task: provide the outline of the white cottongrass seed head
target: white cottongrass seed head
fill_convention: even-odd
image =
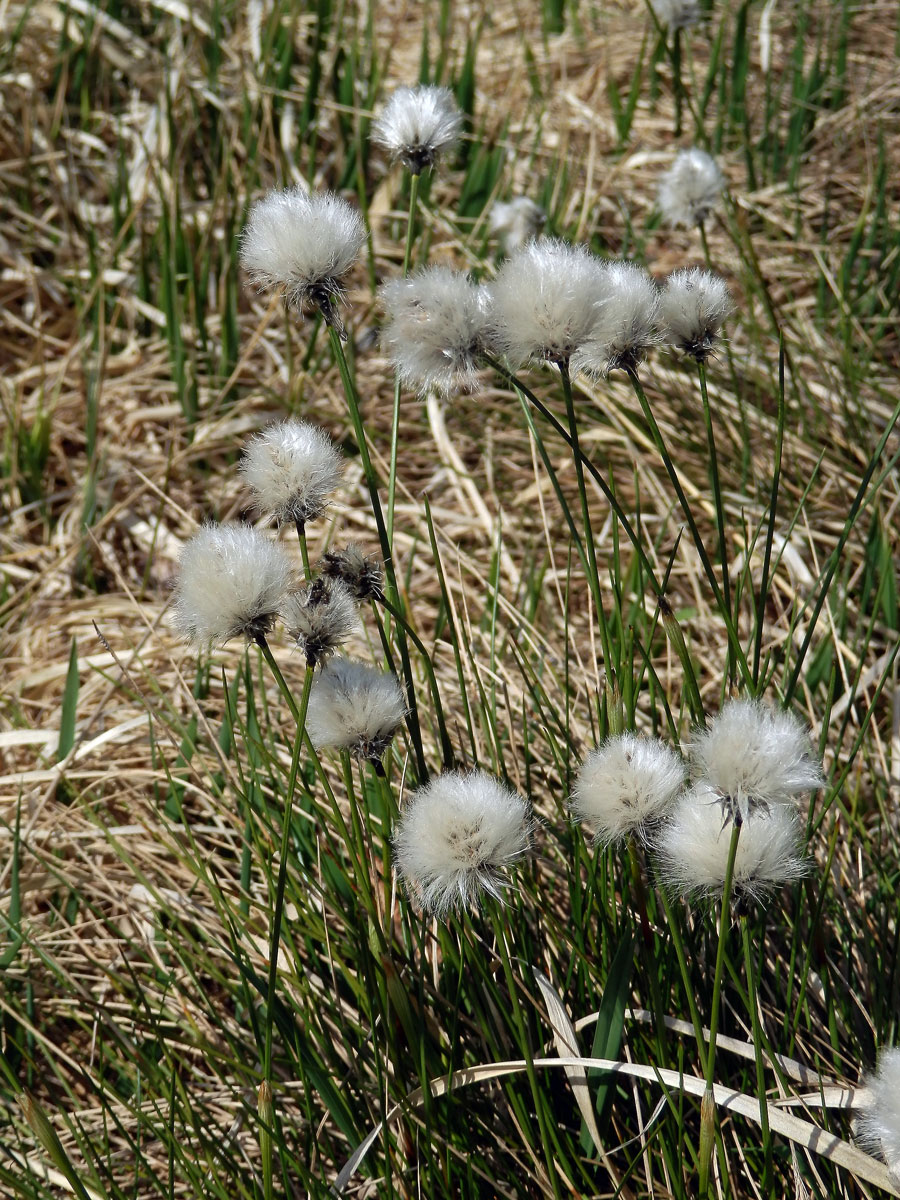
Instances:
[[[203,526],[182,548],[174,599],[173,622],[180,633],[199,648],[222,643],[240,635],[261,642],[271,630],[291,579],[291,564],[281,549],[253,527],[237,524]]]
[[[657,821],[667,813],[684,784],[686,773],[682,759],[675,751],[657,739],[646,738],[628,732],[609,738],[587,755],[578,772],[570,807],[576,819],[586,822],[594,829],[594,842],[607,845],[632,833],[644,837],[647,824]]]
[[[365,243],[365,227],[359,213],[343,199],[330,192],[310,193],[297,185],[288,189],[271,191],[252,207],[240,241],[240,258],[253,283],[261,289],[283,285],[288,304],[318,308],[326,322],[342,330],[336,304],[342,293],[342,279],[352,267]]]
[[[547,219],[545,211],[536,203],[528,197],[520,196],[507,201],[498,201],[492,207],[489,219],[490,234],[498,239],[506,253],[510,253],[541,234]]]
[[[530,807],[521,796],[497,779],[480,770],[446,772],[413,793],[404,806],[394,838],[395,862],[399,876],[425,909],[443,917],[452,909],[477,904],[482,892],[501,900],[503,888],[509,884],[503,875],[508,867],[529,849],[533,824]]]
[[[651,7],[661,26],[673,31],[698,25],[702,18],[702,10],[697,0],[650,0]]]
[[[376,763],[380,761],[407,713],[407,705],[402,689],[394,673],[378,670],[356,661],[341,657],[331,659],[323,668],[315,680],[310,694],[306,728],[316,749],[346,749],[355,757]]]
[[[662,341],[675,346],[698,361],[705,361],[712,352],[720,337],[722,325],[732,310],[731,298],[725,280],[713,273],[696,267],[677,270],[667,277],[660,295],[659,324]]]
[[[323,555],[321,566],[322,575],[340,581],[351,593],[358,602],[372,599],[377,601],[384,598],[384,569],[380,560],[366,556],[358,546],[352,543],[342,549],[330,551]]]
[[[724,177],[715,160],[703,150],[693,147],[679,152],[672,166],[661,178],[658,196],[658,206],[664,220],[670,225],[690,228],[704,223],[717,204],[724,187]]]
[[[395,90],[372,126],[372,139],[386,150],[393,161],[400,161],[413,174],[418,175],[425,169],[430,167],[456,144],[462,131],[463,117],[450,90],[446,87],[424,86],[400,87]]]
[[[423,393],[433,389],[445,395],[457,391],[475,391],[478,385],[479,355],[484,346],[489,312],[487,288],[471,283],[466,275],[441,266],[433,266],[406,278],[393,280],[383,287],[379,295],[388,319],[380,334],[380,342],[404,385]]]
[[[611,262],[603,264],[602,295],[595,304],[595,318],[588,336],[572,359],[572,374],[580,372],[593,376],[607,375],[613,369],[635,370],[643,360],[647,350],[659,340],[656,325],[659,307],[659,289],[650,275],[638,265],[630,262]]]
[[[328,506],[330,496],[340,482],[343,458],[332,440],[323,429],[307,421],[291,419],[270,426],[253,437],[247,444],[239,468],[259,510],[280,523],[291,522],[301,527],[322,515]]]
[[[877,1070],[863,1080],[867,1093],[860,1112],[858,1122],[858,1137],[870,1152],[881,1154],[896,1181],[900,1184],[900,1045],[881,1049],[878,1059]]]
[[[664,884],[680,893],[711,895],[723,891],[733,828],[732,822],[722,822],[719,793],[708,782],[700,781],[680,797],[672,813],[653,840],[659,876]],[[806,863],[802,852],[800,819],[794,807],[781,805],[772,808],[751,810],[741,823],[733,874],[734,898],[758,899],[767,892],[805,875]]]
[[[726,816],[738,812],[745,817],[751,810],[789,804],[799,796],[819,788],[823,782],[820,763],[814,753],[807,728],[789,712],[773,708],[758,700],[734,699],[727,702],[704,730],[698,731],[689,750],[696,776],[716,790]]]
[[[359,616],[355,598],[341,582],[321,576],[287,595],[282,604],[281,615],[290,636],[306,659],[307,666],[315,668],[338,649],[359,627]]]
[[[529,360],[541,359],[566,364],[590,336],[597,317],[597,306],[605,294],[603,264],[584,247],[551,239],[528,242],[504,262],[491,286],[491,341],[516,367]]]

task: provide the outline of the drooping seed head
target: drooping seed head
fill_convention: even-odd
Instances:
[[[604,263],[602,299],[595,304],[595,315],[590,333],[572,359],[572,373],[583,372],[593,377],[606,376],[613,369],[635,370],[643,360],[648,349],[659,341],[656,326],[659,307],[659,289],[648,273],[636,264],[625,261]]]
[[[217,525],[209,524],[202,527],[183,547],[174,598],[173,621],[180,633],[199,648],[224,642],[241,635],[257,641],[265,638],[272,628],[291,578],[291,565],[282,551],[253,527],[235,524]]]
[[[370,599],[378,601],[382,599],[384,594],[384,571],[382,563],[377,559],[366,556],[356,544],[349,544],[342,549],[327,552],[322,559],[321,568],[323,575],[329,578],[339,580],[351,593],[358,602]]]
[[[711,272],[696,268],[686,268],[675,271],[668,277],[661,291],[659,321],[662,341],[675,346],[699,362],[705,361],[713,351],[719,339],[723,323],[733,309],[725,280]]]
[[[724,178],[715,160],[703,150],[695,147],[679,151],[673,165],[661,178],[657,203],[664,220],[670,225],[690,228],[704,223],[715,207],[724,188]]]
[[[376,670],[362,663],[344,658],[334,658],[325,665],[315,681],[311,690],[307,720],[307,731],[316,749],[347,749],[354,757],[375,762],[380,761],[406,715],[407,705],[401,686],[393,673]]]
[[[291,638],[304,655],[309,668],[317,666],[337,650],[359,628],[359,617],[356,602],[346,587],[340,582],[320,576],[303,587],[288,594],[282,605],[281,614]]]
[[[487,288],[472,283],[464,274],[438,266],[425,269],[405,279],[392,280],[379,293],[388,319],[380,334],[381,343],[404,384],[423,393],[433,389],[446,395],[458,391],[475,391],[478,385],[479,355],[484,347],[489,314]]]
[[[626,733],[610,738],[587,755],[579,770],[570,809],[576,818],[593,826],[595,842],[607,844],[631,834],[644,835],[649,824],[660,819],[671,807],[685,780],[685,769],[680,756],[658,740]]]
[[[283,285],[288,303],[298,307],[309,306],[320,310],[324,319],[341,331],[341,323],[335,302],[342,296],[342,280],[353,265],[365,243],[365,228],[359,213],[334,193],[309,193],[299,186],[270,192],[253,206],[241,237],[240,258],[253,283],[261,289]]]
[[[395,862],[399,876],[425,909],[443,917],[452,909],[476,904],[483,893],[499,899],[506,884],[505,872],[509,865],[528,851],[533,823],[527,801],[498,780],[479,770],[468,772],[453,771],[440,775],[412,794],[405,806],[394,838]]]
[[[398,87],[372,125],[372,139],[386,150],[393,161],[400,161],[413,174],[417,175],[431,166],[457,143],[463,127],[463,115],[458,108],[452,93],[448,88],[432,86]]]
[[[330,496],[340,482],[342,463],[340,452],[323,429],[306,421],[292,419],[272,425],[252,438],[246,446],[240,469],[259,510],[279,523],[288,522],[303,525],[321,516],[327,508]]]

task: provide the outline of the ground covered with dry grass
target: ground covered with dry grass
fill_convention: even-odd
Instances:
[[[491,918],[472,913],[447,930],[418,916],[392,887],[387,815],[366,771],[349,781],[372,815],[365,869],[387,944],[373,937],[342,842],[307,773],[297,808],[279,974],[274,1181],[265,1181],[257,1104],[273,871],[294,738],[290,714],[255,650],[234,643],[202,657],[179,641],[166,616],[180,548],[202,520],[251,516],[235,465],[247,435],[285,412],[321,423],[349,460],[337,507],[311,531],[311,557],[348,540],[379,548],[346,400],[322,327],[245,286],[236,245],[249,203],[269,187],[300,181],[341,191],[367,212],[372,243],[349,283],[348,340],[376,471],[388,480],[394,375],[375,338],[380,318],[374,285],[401,272],[409,181],[367,143],[369,117],[395,85],[425,78],[451,84],[468,118],[463,148],[422,185],[414,257],[490,275],[500,253],[487,224],[494,200],[527,194],[547,210],[549,233],[643,262],[655,276],[706,262],[726,278],[736,305],[725,346],[708,369],[722,497],[714,498],[696,373],[674,354],[654,352],[641,377],[716,573],[728,562],[731,617],[761,693],[805,717],[829,777],[809,814],[814,872],[749,918],[770,1045],[812,1074],[769,1078],[770,1097],[856,1083],[898,1033],[900,703],[897,685],[897,420],[900,112],[895,5],[718,6],[681,41],[685,109],[677,138],[673,59],[643,6],[521,5],[114,3],[0,4],[0,398],[2,405],[0,832],[3,1193],[16,1196],[191,1197],[323,1194],[365,1135],[417,1086],[456,1070],[560,1050],[532,967],[547,975],[574,1020],[602,1013],[578,1035],[583,1052],[696,1073],[691,1038],[624,1014],[651,1009],[650,972],[667,1016],[687,1020],[688,1004],[649,877],[650,942],[639,945],[636,878],[625,854],[592,850],[565,817],[574,768],[608,728],[608,683],[622,694],[629,726],[687,742],[694,718],[681,657],[639,560],[600,489],[587,486],[616,654],[604,662],[595,610],[542,449],[573,512],[579,507],[572,452],[551,429],[529,427],[515,393],[488,371],[480,393],[426,402],[402,396],[393,559],[410,622],[431,653],[456,762],[484,764],[531,797],[541,826],[519,890],[504,911],[516,977],[504,976]],[[488,1080],[402,1111],[348,1186],[359,1194],[693,1196],[699,1100],[636,1081],[594,1084],[602,1149],[593,1148],[563,1072],[547,1071],[538,1084]],[[618,376],[575,386],[581,444],[637,527],[689,656],[704,709],[714,713],[739,681],[723,615],[632,387]],[[854,1196],[884,1194],[829,1155],[781,1138],[766,1168],[755,1124],[722,1113],[712,1188],[722,1194]],[[718,156],[729,191],[704,233],[665,229],[655,209],[657,181],[679,147],[697,140]],[[715,912],[679,906],[702,1019],[717,945]],[[752,1037],[737,934],[727,960],[721,1032],[745,1042]],[[62,1166],[17,1104],[24,1087],[54,1124],[70,1166]],[[414,655],[429,770],[442,765],[435,710]],[[721,1051],[720,1082],[755,1096],[753,1063]],[[528,385],[564,420],[556,377],[534,369]],[[399,794],[418,774],[403,740],[389,771]],[[847,1141],[848,1115],[815,1106],[803,1115]],[[345,813],[355,801],[337,762],[325,764]],[[281,644],[275,655],[299,692],[303,664]],[[376,624],[353,650],[380,658]]]

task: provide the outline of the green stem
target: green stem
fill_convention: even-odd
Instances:
[[[735,862],[741,830],[741,819],[736,813],[732,822],[732,830],[724,879],[718,941],[709,1029],[709,1042],[705,1078],[706,1082],[705,1111],[701,1126],[700,1167],[700,1197],[708,1195],[710,1159],[715,1121],[715,1106],[713,1102],[713,1088],[718,1027],[727,936],[727,925],[731,916],[731,900]]]
[[[705,1078],[707,1067],[707,1053],[702,1022],[696,1000],[695,989],[690,977],[684,945],[674,911],[665,889],[660,887],[658,894],[666,919],[666,928],[675,949],[695,1036],[702,1071]]]
[[[307,540],[305,529],[305,523],[299,519],[295,522],[300,546],[305,578],[308,582],[312,577],[312,573],[310,564]]]
[[[329,325],[329,336],[334,357],[339,369],[358,446],[364,475],[368,488],[386,572],[386,581],[394,597],[399,601],[399,591],[394,570],[390,543],[378,491],[377,480],[371,460],[356,387],[352,378],[338,331]],[[417,770],[420,782],[427,781],[428,773],[421,737],[413,680],[405,632],[401,626],[398,631],[398,640],[409,708],[408,726],[417,762]]]
[[[722,593],[725,606],[730,612],[730,588],[728,558],[725,530],[724,514],[718,464],[717,452],[708,394],[705,363],[699,360],[697,364],[710,459],[710,470],[716,514],[716,519],[722,577]]]
[[[769,1124],[765,1072],[764,1049],[764,1036],[759,1015],[756,983],[749,931],[749,924],[745,915],[740,918],[748,992],[748,998],[752,1025],[756,1064],[757,1089],[760,1108],[760,1120],[762,1141],[765,1157],[762,1196],[767,1197],[772,1195],[773,1150]]]
[[[391,545],[393,537],[398,444],[400,413],[401,383],[398,375],[395,379],[393,404],[390,458],[390,469],[388,486],[387,535]],[[419,180],[418,174],[412,174],[410,178],[410,195],[403,266],[403,278],[408,277],[415,229],[415,218]]]

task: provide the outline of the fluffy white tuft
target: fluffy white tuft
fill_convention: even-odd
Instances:
[[[679,151],[674,163],[661,179],[658,196],[658,206],[665,221],[674,226],[692,227],[703,224],[716,205],[724,186],[724,178],[715,160],[703,150],[695,147]]]
[[[462,129],[463,117],[450,90],[443,86],[397,87],[371,129],[373,140],[386,149],[393,161],[401,161],[411,173],[418,174],[454,146],[458,140]]]
[[[712,894],[723,889],[733,827],[732,823],[722,821],[721,796],[709,783],[702,780],[680,798],[670,818],[661,828],[654,842],[660,877],[665,884],[683,893]],[[794,808],[782,805],[769,809],[757,809],[749,812],[742,822],[733,875],[734,894],[756,898],[803,875],[807,866],[802,856],[799,818]]]
[[[305,586],[288,594],[282,605],[281,614],[290,636],[304,654],[308,666],[313,667],[325,660],[359,628],[359,615],[354,597],[342,583],[325,577],[320,577]]]
[[[572,359],[572,374],[580,372],[596,377],[618,368],[634,370],[643,359],[647,349],[658,341],[656,322],[659,306],[659,290],[650,275],[636,264],[625,262],[603,263],[602,280],[602,296],[595,304],[595,318],[589,335]]]
[[[252,639],[264,638],[272,627],[291,577],[290,563],[282,551],[254,528],[238,524],[218,525],[204,525],[183,547],[180,558],[180,569],[175,591],[173,621],[180,633],[198,647],[225,642],[242,634]]]
[[[638,737],[630,732],[610,738],[586,757],[579,770],[570,808],[577,819],[589,822],[595,830],[595,842],[608,844],[631,833],[643,834],[645,825],[663,816],[672,805],[685,780],[685,768],[679,755],[659,740]]]
[[[321,516],[327,507],[329,497],[339,483],[342,469],[341,455],[325,431],[309,422],[292,419],[272,425],[252,438],[246,447],[240,469],[260,511],[279,521],[304,524]]]
[[[860,1113],[858,1125],[858,1135],[861,1142],[873,1153],[881,1153],[894,1177],[900,1182],[900,1046],[885,1048],[879,1054],[877,1070],[863,1081],[868,1091],[867,1100]]]
[[[676,346],[699,361],[704,361],[712,351],[719,337],[723,323],[733,309],[727,286],[721,277],[699,268],[686,268],[675,271],[667,279],[661,293],[659,323],[663,342]]]
[[[607,295],[603,265],[585,247],[548,239],[527,243],[504,262],[491,288],[491,336],[493,344],[516,366],[534,358],[557,362],[568,361],[591,335],[598,313],[598,304]]]
[[[344,658],[335,658],[326,664],[315,681],[310,696],[306,727],[315,748],[348,749],[355,757],[375,761],[381,759],[407,712],[407,706],[402,689],[394,673],[378,671],[362,663]]]
[[[388,320],[381,332],[381,343],[404,384],[423,392],[434,389],[446,394],[459,390],[474,391],[478,384],[478,355],[483,347],[488,318],[488,293],[485,287],[473,284],[464,274],[436,265],[407,278],[390,281],[381,290],[381,300]]]
[[[309,304],[320,309],[326,320],[340,327],[334,303],[341,292],[341,279],[353,265],[365,242],[365,228],[359,213],[334,193],[309,193],[297,186],[285,190],[270,192],[253,206],[241,237],[240,258],[253,283],[261,289],[283,285],[289,303],[299,306]]]
[[[351,543],[342,549],[328,552],[322,558],[321,569],[323,574],[344,584],[358,602],[369,599],[382,600],[384,595],[384,570],[381,561],[366,556],[359,547]]]
[[[660,24],[665,28],[673,30],[692,27],[702,20],[702,10],[697,0],[650,0],[651,6]]]
[[[490,212],[489,225],[490,233],[500,241],[506,253],[510,253],[541,234],[547,219],[546,214],[542,208],[529,198],[523,196],[514,198],[507,202],[496,201]]]
[[[698,732],[690,749],[692,761],[699,776],[731,802],[728,806],[745,814],[754,807],[788,804],[796,797],[819,788],[823,781],[819,762],[814,757],[808,731],[804,725],[789,712],[773,709],[757,700],[738,699],[728,701],[706,729]]]
[[[524,799],[495,778],[477,769],[468,773],[456,771],[441,774],[411,796],[402,813],[394,839],[397,872],[425,908],[443,917],[450,909],[471,906],[483,891],[499,899],[506,882],[501,872],[529,849],[532,826],[530,807]]]

